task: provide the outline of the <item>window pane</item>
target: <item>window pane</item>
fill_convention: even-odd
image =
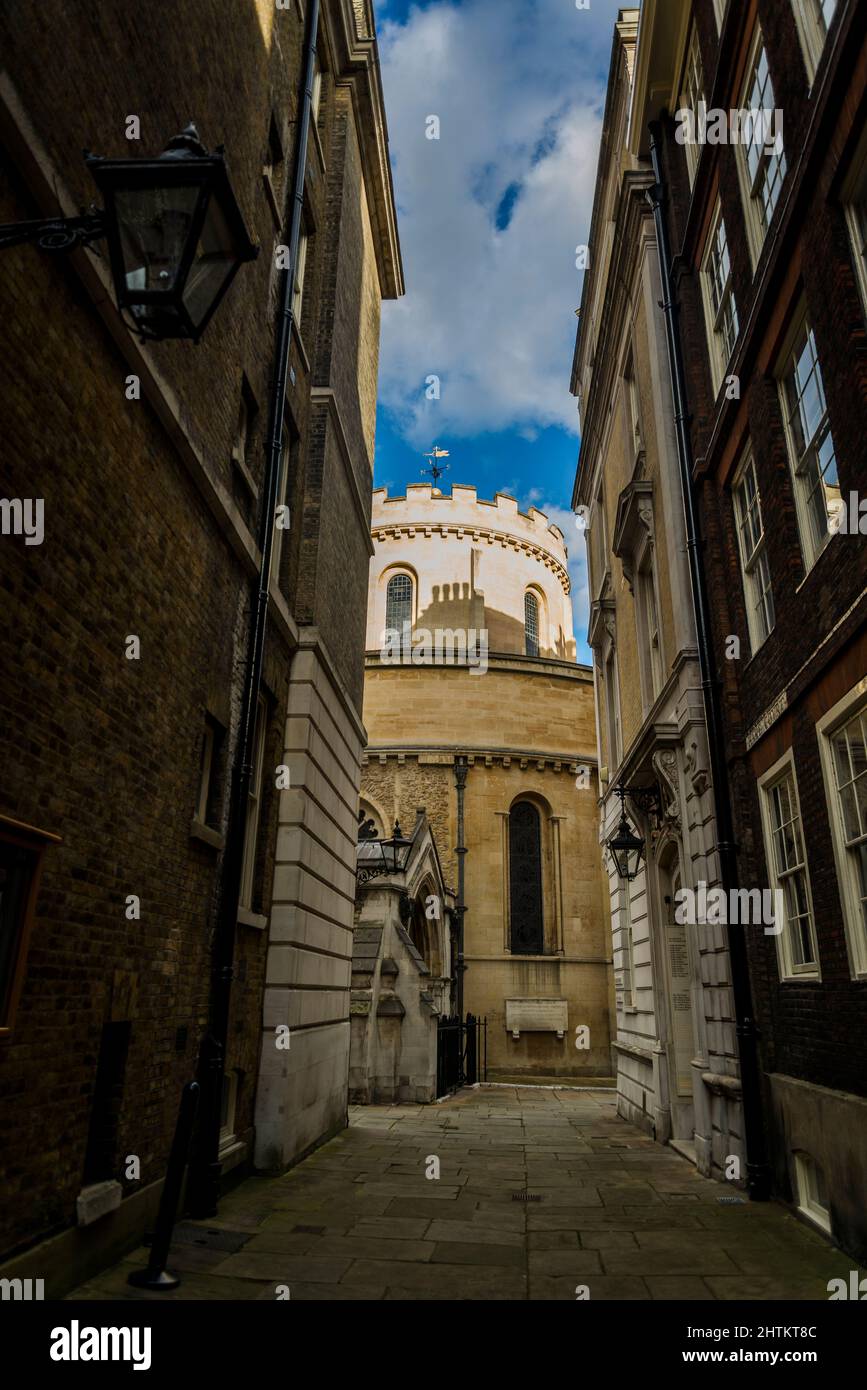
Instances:
[[[396,575],[389,581],[387,589],[386,618],[386,629],[402,632],[404,623],[412,623],[412,581],[407,575]]]
[[[524,600],[525,614],[525,654],[533,656],[539,656],[538,627],[538,601],[534,595],[527,593]]]
[[[512,953],[541,954],[544,946],[541,863],[541,837],[539,813],[531,803],[521,801],[513,807],[509,816],[510,931]]]
[[[744,106],[752,113],[763,113],[762,117],[750,121],[749,140],[745,153],[750,186],[750,196],[757,201],[762,229],[766,231],[774,211],[787,169],[786,157],[782,147],[782,133],[773,117],[775,99],[764,44],[760,42],[751,75],[745,90]]]
[[[817,17],[820,23],[826,31],[829,28],[835,12],[837,0],[815,0],[818,13]]]
[[[791,358],[784,384],[796,482],[809,534],[810,547],[814,558],[828,538],[833,509],[840,496],[834,441],[831,434],[823,383],[813,331],[805,320]]]

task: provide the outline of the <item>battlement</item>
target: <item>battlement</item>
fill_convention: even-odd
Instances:
[[[567,550],[563,533],[539,508],[531,507],[526,514],[519,510],[517,500],[507,493],[497,492],[493,501],[478,499],[476,486],[455,483],[447,494],[428,483],[408,484],[405,495],[389,496],[386,488],[374,488],[371,529],[393,525],[427,527],[443,525],[465,527],[468,531],[489,530],[507,534],[523,540],[531,540],[565,565]]]

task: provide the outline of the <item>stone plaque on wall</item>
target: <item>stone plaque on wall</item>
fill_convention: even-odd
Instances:
[[[505,1000],[506,1016],[506,1031],[511,1033],[513,1038],[517,1039],[521,1032],[555,1032],[559,1040],[564,1037],[568,1026],[568,1003],[567,999],[551,998],[520,998]]]

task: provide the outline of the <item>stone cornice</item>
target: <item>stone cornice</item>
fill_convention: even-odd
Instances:
[[[533,657],[518,653],[504,653],[488,652],[488,671],[495,671],[499,674],[526,674],[592,683],[592,666],[547,656]],[[378,649],[365,651],[365,669],[380,669],[398,672],[411,667],[416,670],[427,668],[473,669],[458,661],[426,661],[417,665],[410,662],[384,662]]]
[[[640,251],[642,233],[655,242],[652,211],[644,196],[654,181],[651,169],[624,172],[617,200],[613,247],[607,269],[594,354],[594,364],[588,397],[583,403],[582,418],[583,430],[573,504],[578,504],[582,478],[591,476],[620,364],[620,346],[634,279],[641,262]],[[579,353],[579,369],[583,371],[583,353]]]
[[[381,542],[390,539],[414,538],[418,533],[428,538],[436,534],[446,538],[452,534],[458,539],[469,538],[474,541],[483,541],[491,545],[498,543],[504,549],[522,551],[542,564],[554,574],[559,581],[566,595],[571,593],[571,583],[567,568],[549,552],[539,545],[525,539],[487,527],[453,523],[445,521],[429,522],[376,524],[372,529],[373,540]]]
[[[335,55],[335,79],[338,84],[349,82],[356,119],[365,183],[368,194],[382,297],[388,299],[399,298],[405,291],[388,142],[388,136],[377,43],[372,13],[364,0],[326,0]]]
[[[362,755],[362,767],[378,764],[386,766],[391,760],[402,766],[407,759],[420,761],[424,766],[452,766],[457,755],[466,756],[469,767],[480,766],[487,768],[498,766],[509,768],[513,765],[522,772],[531,767],[540,772],[548,771],[576,776],[580,767],[597,768],[596,754],[565,754],[506,748],[469,748],[463,745],[408,745],[390,746],[369,745]]]

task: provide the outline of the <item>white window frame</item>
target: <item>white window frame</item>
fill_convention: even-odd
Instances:
[[[620,763],[622,755],[622,730],[619,697],[619,676],[617,668],[617,659],[616,646],[612,641],[603,656],[603,680],[606,705],[607,735],[609,767],[609,781]]]
[[[773,219],[788,167],[784,148],[770,156],[764,151],[755,175],[751,173],[748,160],[749,146],[740,139],[736,147],[736,159],[748,236],[748,244],[754,271],[757,265],[768,229]],[[760,51],[766,51],[761,27],[757,23],[750,49],[746,80],[742,88],[740,107],[747,110],[753,109],[750,100],[755,72],[758,68]],[[766,225],[762,192],[765,171],[777,156],[781,167],[779,187]],[[764,106],[760,109],[767,111],[776,109],[772,78],[768,72],[767,93],[774,105],[770,107]]]
[[[245,819],[245,827],[239,907],[251,911],[255,876],[255,868],[262,800],[262,778],[265,736],[268,714],[267,703],[261,694],[258,700],[251,775],[248,793],[248,801]]]
[[[812,87],[824,49],[830,24],[833,20],[837,1],[833,0],[830,20],[825,14],[827,0],[792,0],[794,15],[804,57],[809,85]]]
[[[238,1081],[239,1077],[237,1068],[229,1068],[224,1071],[224,1082],[226,1102],[226,1122],[221,1124],[219,1139],[219,1148],[221,1152],[231,1146],[236,1141],[236,1118],[238,1087]],[[221,1114],[222,1112],[222,1097],[221,1099]]]
[[[806,572],[810,571],[835,533],[831,528],[831,515],[826,500],[827,529],[820,539],[815,534],[810,500],[820,490],[827,499],[827,490],[819,466],[815,441],[830,438],[835,468],[837,463],[835,446],[829,420],[821,365],[806,304],[802,301],[796,314],[777,368],[778,390],[788,452],[795,505]],[[792,411],[785,383],[793,376],[796,345],[804,334],[806,346],[812,336],[814,368],[823,409],[819,423],[804,451],[800,454],[792,428]],[[813,485],[811,477],[820,474],[818,483]],[[837,484],[837,501],[841,495]]]
[[[714,394],[718,393],[739,337],[740,325],[733,285],[733,276],[726,228],[720,201],[718,196],[701,264],[701,284]],[[719,305],[714,307],[714,287],[719,284],[719,276],[714,273],[714,261],[717,254],[722,263],[719,238],[722,234],[722,250],[728,263],[728,273],[721,287]],[[729,304],[734,327],[734,334],[730,346],[726,340],[725,328]]]
[[[678,102],[678,110],[691,110],[694,117],[693,130],[697,137],[698,127],[698,102],[704,99],[704,78],[697,27],[693,21],[685,50]],[[685,151],[690,189],[694,184],[702,147],[697,140],[693,142],[686,141],[683,147]]]
[[[664,686],[664,664],[656,570],[653,548],[649,539],[635,561],[634,579],[644,711],[645,715],[653,705]]]
[[[289,474],[292,454],[293,436],[287,421],[284,425],[276,508],[286,506],[289,484]],[[280,565],[284,538],[290,527],[277,525],[277,510],[275,510],[270,579],[279,585]]]
[[[752,448],[748,446],[734,479],[731,491],[751,651],[754,655],[767,639],[775,625],[775,604],[762,516],[761,500]],[[749,513],[754,510],[757,514],[759,534],[758,539],[752,545],[752,528],[748,527]],[[751,507],[744,499],[746,480],[751,472],[753,483],[753,502]]]
[[[318,121],[321,101],[323,74],[319,59],[318,52],[314,60],[314,74],[311,99],[311,116],[314,124]]]
[[[304,295],[304,285],[306,273],[309,241],[309,233],[302,229],[300,233],[298,248],[293,301],[294,324],[300,336],[301,319]]]
[[[848,846],[831,739],[861,711],[867,712],[867,677],[864,677],[816,722],[816,728],[841,904],[851,974],[853,979],[867,980],[867,926],[862,917],[856,869]]]
[[[627,428],[628,451],[627,460],[630,467],[634,467],[635,461],[643,446],[643,436],[640,395],[635,369],[634,349],[630,347],[625,358],[623,372],[623,385],[625,416]]]
[[[196,819],[202,825],[207,825],[208,804],[210,799],[211,782],[215,747],[215,728],[211,720],[206,717],[204,728],[201,760],[200,765],[200,779],[196,810]]]
[[[621,960],[620,968],[622,1008],[624,1012],[635,1010],[635,979],[633,929],[629,882],[621,880],[615,874],[618,894],[617,903],[619,941],[618,948]]]
[[[821,981],[821,975],[815,917],[794,757],[790,748],[758,780],[758,785],[765,855],[769,882],[772,889],[783,888],[785,898],[784,884],[778,873],[774,835],[775,828],[771,812],[771,797],[775,787],[785,780],[790,780],[799,829],[803,859],[793,872],[803,872],[808,913],[808,923],[814,961],[802,964],[795,962],[787,911],[782,930],[775,938],[780,983],[808,980]]]
[[[867,130],[865,130],[843,188],[843,200],[852,249],[855,270],[864,310],[867,315]]]
[[[795,1175],[795,1184],[798,1202],[798,1210],[828,1234],[833,1233],[829,1210],[819,1202],[817,1187],[817,1170],[820,1166],[812,1155],[800,1150],[792,1150]]]
[[[605,508],[604,486],[601,478],[592,503],[588,528],[588,544],[591,560],[591,597],[598,600],[603,591],[606,579],[610,571],[610,566]],[[592,573],[597,562],[600,573]]]

